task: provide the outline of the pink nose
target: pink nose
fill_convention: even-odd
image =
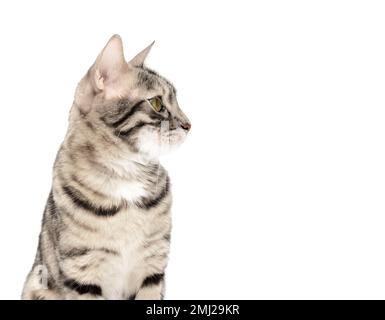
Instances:
[[[191,129],[191,124],[188,122],[184,123],[182,123],[181,126],[182,128],[188,131]]]

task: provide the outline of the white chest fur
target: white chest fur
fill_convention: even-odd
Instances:
[[[139,290],[144,278],[155,273],[160,273],[164,270],[167,259],[169,244],[163,237],[170,232],[171,219],[168,213],[171,201],[171,193],[167,194],[159,204],[149,209],[138,208],[135,204],[139,199],[151,197],[146,190],[152,187],[144,185],[139,179],[128,181],[116,179],[108,179],[102,176],[92,176],[93,185],[98,187],[97,190],[117,201],[126,200],[128,206],[122,209],[115,215],[107,217],[96,217],[90,214],[85,214],[81,209],[77,217],[80,221],[94,228],[97,232],[90,232],[81,239],[82,243],[75,245],[94,248],[105,248],[117,254],[100,253],[97,249],[94,256],[92,252],[88,258],[93,267],[89,269],[91,275],[89,279],[90,283],[95,283],[101,286],[104,297],[108,299],[125,299]],[[164,258],[152,258],[149,262],[149,257],[158,256]],[[84,275],[87,280],[89,275]],[[143,180],[148,182],[148,178]],[[69,233],[68,238],[72,237]]]
[[[129,202],[133,203],[141,197],[145,197],[146,193],[145,189],[142,183],[136,181],[134,182],[121,182],[115,183],[113,188],[111,188],[110,193],[111,191],[111,195],[117,198],[122,198]]]

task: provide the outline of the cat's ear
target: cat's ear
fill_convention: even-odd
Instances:
[[[129,61],[129,64],[136,67],[142,67],[146,58],[152,47],[155,42],[154,40],[152,43],[143,50],[137,54],[134,58]]]
[[[83,114],[87,113],[91,110],[91,106],[95,95],[101,92],[105,92],[113,88],[114,80],[115,80],[128,69],[128,65],[124,57],[122,40],[119,35],[113,35],[98,56],[95,62],[80,82],[77,87],[75,95],[75,103]]]
[[[97,58],[91,72],[92,72],[93,82],[95,86],[95,89],[102,91],[105,87],[107,82],[112,82],[120,76],[127,67],[127,64],[124,57],[123,46],[121,38],[119,35],[113,35],[110,39],[106,45]]]

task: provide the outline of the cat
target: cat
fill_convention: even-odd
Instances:
[[[52,188],[45,207],[36,258],[24,285],[21,299],[164,299],[165,271],[168,260],[171,225],[171,200],[170,180],[166,171],[158,162],[159,156],[182,144],[192,125],[178,105],[175,88],[169,81],[143,64],[153,43],[127,62],[124,57],[122,41],[120,35],[113,35],[77,87],[69,118],[69,127],[54,164]]]

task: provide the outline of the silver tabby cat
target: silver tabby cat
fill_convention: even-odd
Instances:
[[[69,119],[69,128],[54,165],[52,190],[49,195],[44,213],[36,258],[33,267],[26,280],[22,295],[22,299],[162,299],[164,294],[164,273],[168,259],[171,223],[170,211],[171,203],[170,182],[167,172],[158,162],[158,156],[183,143],[191,124],[178,105],[175,88],[169,81],[143,65],[152,44],[128,62],[124,59],[122,39],[116,34],[109,41],[78,85]]]

